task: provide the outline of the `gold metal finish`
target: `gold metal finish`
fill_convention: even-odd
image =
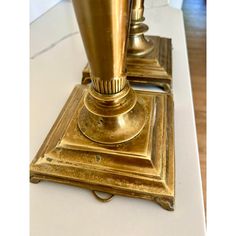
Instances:
[[[32,162],[30,168],[31,183],[37,183],[41,180],[51,181],[86,188],[97,191],[109,193],[115,195],[120,195],[151,200],[159,204],[164,208],[168,210],[174,210],[174,204],[175,193],[174,185],[175,181],[174,158],[173,99],[171,94],[145,91],[135,91],[140,98],[146,112],[146,119],[145,126],[137,136],[129,141],[118,144],[109,145],[96,143],[85,137],[79,129],[77,125],[81,110],[84,106],[84,99],[89,89],[86,85],[76,86],[35,158]]]
[[[73,0],[75,13],[78,21],[81,34],[91,70],[91,78],[93,82],[93,86],[96,91],[103,94],[113,94],[122,90],[126,83],[125,63],[126,59],[127,37],[129,28],[131,1],[129,0],[111,0],[113,1],[105,0],[102,1],[98,0]]]
[[[30,175],[32,184],[45,180],[88,188],[93,191],[101,191],[114,195],[118,194],[126,196],[143,198],[155,201],[168,210],[173,210],[174,200],[174,144],[173,121],[173,99],[171,94],[140,91],[133,91],[126,79],[126,55],[131,8],[131,0],[73,0],[74,7],[91,70],[92,86],[76,86],[44,143],[30,166]],[[105,201],[110,199],[98,199]]]

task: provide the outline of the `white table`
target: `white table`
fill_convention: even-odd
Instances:
[[[110,203],[104,204],[97,201],[89,190],[47,182],[42,182],[30,185],[30,224],[32,236],[72,236],[79,235],[84,236],[95,235],[150,236],[154,235],[163,236],[200,236],[205,235],[205,223],[197,141],[192,96],[182,11],[166,6],[161,8],[146,9],[145,13],[146,21],[150,28],[148,34],[171,37],[173,41],[173,71],[175,111],[176,177],[176,208],[174,212],[164,210],[156,204],[150,201],[117,196]],[[87,61],[80,35],[72,7],[71,1],[63,1],[31,24],[31,69],[30,98],[31,130],[30,134],[31,142],[31,160],[34,157],[68,97],[74,86],[81,81],[82,70]]]

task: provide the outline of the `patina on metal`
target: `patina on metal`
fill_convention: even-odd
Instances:
[[[105,202],[111,200],[115,194],[152,200],[158,203],[167,210],[173,210],[175,194],[174,187],[175,180],[174,159],[173,98],[170,93],[160,93],[144,91],[134,91],[130,86],[126,78],[126,56],[131,9],[131,0],[73,0],[74,8],[91,70],[92,85],[80,85],[76,86],[43,144],[30,166],[30,178],[32,183],[37,183],[41,180],[45,180],[87,188],[91,190],[98,200]],[[103,198],[98,195],[98,191],[109,193],[109,198]]]

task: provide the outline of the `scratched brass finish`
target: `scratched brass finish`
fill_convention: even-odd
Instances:
[[[86,85],[76,86],[43,144],[30,166],[30,174],[31,182],[37,183],[41,180],[51,181],[86,188],[97,191],[105,192],[115,195],[120,195],[151,200],[159,204],[164,208],[168,210],[173,210],[175,193],[174,188],[175,175],[174,166],[174,141],[173,118],[173,100],[172,95],[165,93],[158,93],[146,91],[136,91],[146,112],[146,119],[145,126],[137,136],[129,141],[118,144],[108,145],[100,144],[92,141],[84,136],[80,131],[77,125],[80,113],[84,106],[84,99],[89,89]]]
[[[160,93],[140,91],[134,91],[130,86],[126,78],[126,56],[131,8],[131,0],[73,0],[74,8],[90,66],[91,85],[76,86],[41,148],[30,166],[30,174],[31,182],[35,183],[44,180],[73,185],[90,189],[101,202],[109,201],[115,194],[152,200],[158,203],[167,210],[173,210],[174,204],[174,172],[173,99],[171,93]],[[97,191],[109,193],[109,198],[100,198]]]

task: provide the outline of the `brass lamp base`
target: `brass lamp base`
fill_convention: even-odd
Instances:
[[[172,87],[172,48],[171,39],[166,38],[157,36],[145,36],[147,39],[152,41],[154,45],[154,49],[150,53],[145,55],[141,57],[128,55],[127,58],[127,78],[131,83],[138,84],[149,84],[157,86],[163,88],[165,91],[170,92]],[[88,64],[84,67],[83,73],[82,84],[87,84],[91,82],[90,75],[90,69]]]
[[[84,105],[84,98],[88,90],[88,86],[82,85],[78,85],[74,89],[68,100],[47,137],[32,163],[30,167],[30,179],[32,183],[37,183],[41,180],[46,180],[86,188],[95,191],[100,191],[116,195],[121,195],[152,200],[159,204],[164,208],[168,210],[173,210],[175,193],[174,185],[175,181],[174,150],[173,109],[173,99],[171,94],[145,91],[136,91],[139,100],[145,108],[146,116],[145,126],[137,136],[129,141],[118,144],[100,144],[92,141],[82,134],[78,126],[78,117],[80,112]]]

